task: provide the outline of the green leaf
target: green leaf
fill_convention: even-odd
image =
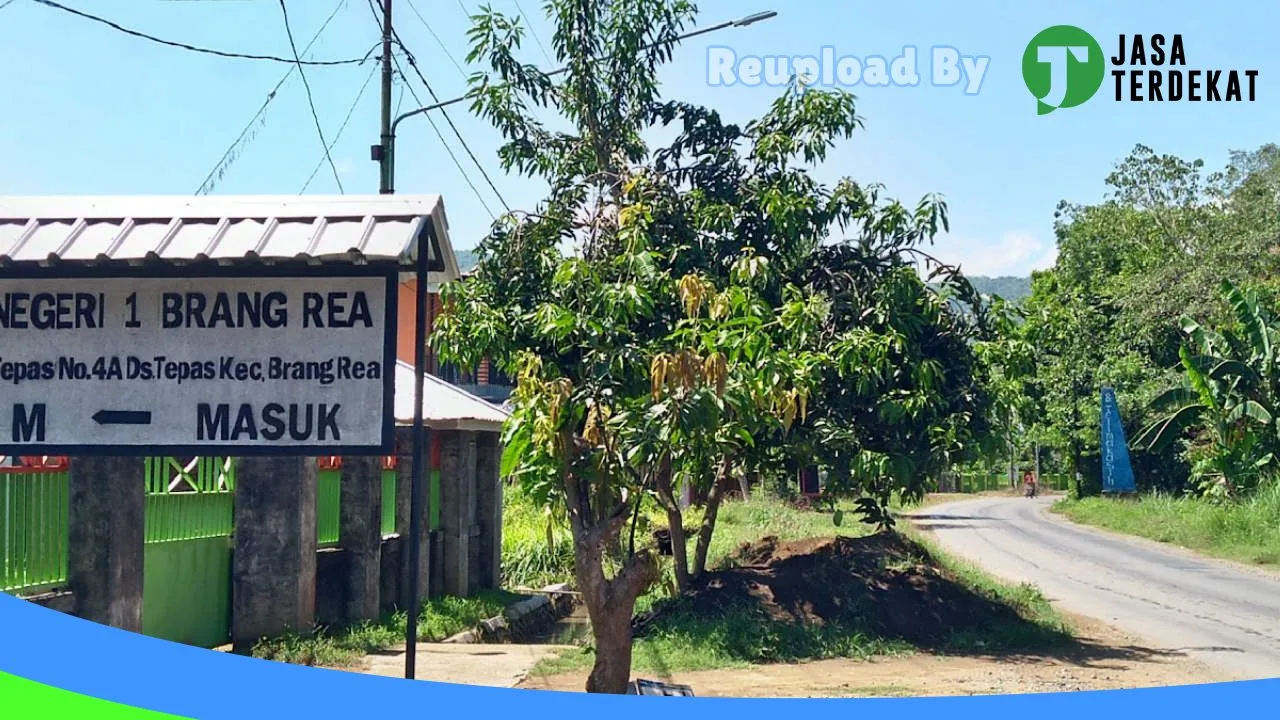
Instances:
[[[509,477],[520,463],[529,447],[531,440],[529,432],[519,432],[513,434],[509,441],[504,447],[500,465],[500,473],[502,477]]]

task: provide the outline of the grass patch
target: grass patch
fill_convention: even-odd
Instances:
[[[875,656],[905,655],[915,651],[911,645],[902,641],[874,637],[858,631],[834,625],[820,626],[779,622],[749,608],[737,608],[726,611],[714,623],[691,610],[677,611],[666,616],[660,626],[650,630],[647,636],[634,640],[632,669],[662,677],[678,672],[748,667],[757,664],[836,658],[866,659]],[[531,670],[531,674],[544,676],[589,669],[594,661],[594,650],[590,645],[579,649],[564,650],[556,657],[543,660]]]
[[[665,677],[677,672],[745,667],[760,664],[834,658],[866,659],[875,656],[899,656],[917,651],[921,646],[896,635],[878,632],[871,623],[858,621],[818,623],[796,622],[776,618],[749,603],[730,605],[715,613],[700,611],[695,600],[686,597],[654,599],[651,595],[646,605],[662,609],[658,619],[634,642],[633,665],[637,671]],[[1008,585],[945,553],[911,530],[902,533],[920,549],[917,557],[880,559],[877,566],[888,574],[902,573],[919,566],[929,567],[965,592],[1000,606],[1001,612],[953,633],[940,644],[929,644],[929,649],[945,652],[987,653],[1040,650],[1069,643],[1073,638],[1070,626],[1033,585]],[[752,527],[751,522],[772,519],[771,529],[789,529],[790,540],[835,535],[828,516],[822,526],[795,510],[740,507],[735,508],[735,520],[729,526]],[[540,676],[589,669],[595,657],[589,645],[541,662],[532,672]],[[868,533],[856,524],[846,536],[859,537]],[[752,535],[768,534],[758,524]],[[725,546],[734,547],[733,541],[726,537]],[[731,567],[733,563],[721,562],[719,567]]]
[[[946,553],[934,542],[915,530],[905,530],[903,534],[927,550],[932,562],[970,591],[1009,607],[1020,621],[991,623],[978,631],[961,631],[954,633],[948,644],[951,649],[961,651],[998,651],[1031,650],[1064,645],[1072,641],[1074,636],[1070,623],[1056,610],[1035,585],[1027,583],[1011,584],[997,580],[974,565]]]
[[[322,627],[310,634],[289,633],[283,636],[259,641],[250,652],[255,657],[295,664],[333,667],[349,667],[365,655],[402,645],[407,631],[407,616],[402,612],[387,616],[378,622],[368,622],[335,632]],[[420,612],[417,636],[422,642],[439,642],[459,632],[475,628],[485,619],[501,614],[507,606],[523,598],[519,595],[499,590],[485,590],[470,598],[444,597],[425,601]]]
[[[1096,497],[1079,500],[1061,500],[1053,506],[1053,511],[1064,515],[1074,521],[1177,545],[1219,557],[1257,565],[1280,566],[1280,483],[1274,483],[1258,491],[1252,498],[1229,504],[1219,504],[1192,497],[1173,497],[1165,495],[1144,495],[1135,502]]]

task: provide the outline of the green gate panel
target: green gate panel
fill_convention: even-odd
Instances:
[[[143,633],[153,637],[209,648],[229,642],[231,590],[230,586],[232,539],[226,535],[197,539],[147,543],[144,549]]]
[[[143,633],[151,636],[203,647],[214,647],[230,641],[231,563],[233,545],[235,465],[232,459],[215,457],[184,458],[160,457],[146,459],[147,481],[143,584]]]
[[[317,532],[317,544],[322,547],[339,545],[340,539],[341,486],[342,474],[341,470],[323,470],[317,472],[317,497],[316,510]]]
[[[397,470],[383,470],[381,476],[382,483],[381,498],[381,531],[384,536],[395,534],[397,474]]]

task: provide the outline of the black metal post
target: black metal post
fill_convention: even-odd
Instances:
[[[427,313],[429,245],[426,234],[431,231],[428,225],[418,234],[416,268],[417,285],[416,289],[415,340],[413,440],[410,497],[409,552],[409,602],[406,637],[405,679],[415,679],[417,633],[420,603],[421,522],[423,501],[422,484],[424,458],[427,436],[423,412],[424,390],[424,374],[426,370],[426,317]]]

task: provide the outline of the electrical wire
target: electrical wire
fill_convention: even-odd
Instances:
[[[491,219],[496,220],[496,215],[488,205],[480,192],[465,170],[434,121],[427,113],[420,114],[429,124],[466,183],[475,195],[483,208],[490,215]],[[419,97],[400,67],[398,59],[394,59],[397,69],[405,80],[404,86],[408,91],[418,106],[425,105]]]
[[[554,64],[554,60],[550,56],[542,42],[538,33],[526,15],[521,6],[519,0],[513,0],[518,13],[525,23],[529,28],[530,32],[539,48],[549,64]]]
[[[412,0],[406,0],[410,9],[419,20],[427,31],[435,40],[458,71],[465,83],[469,79],[463,68],[454,57],[448,48],[430,26],[426,20],[417,9]]]
[[[399,79],[399,91],[393,113],[393,117],[398,117],[401,109],[405,93],[404,90],[408,80],[401,75],[397,69],[396,75]]]
[[[180,42],[172,41],[127,28],[107,19],[65,6],[51,0],[35,0],[37,3],[106,25],[125,34],[168,46],[195,52],[240,59],[263,60],[292,64],[301,64],[319,66],[333,66],[363,63],[368,57],[368,53],[361,58],[325,61],[299,61],[272,55],[261,55],[231,52],[200,47]]]
[[[291,62],[290,67],[270,92],[258,110],[250,119],[235,140],[231,143],[196,191],[195,195],[205,195],[212,190],[212,182],[216,179],[220,179],[230,167],[230,163],[238,156],[235,151],[246,138],[253,139],[249,135],[250,131],[265,124],[264,114],[268,106],[275,98],[279,90],[299,67]],[[303,55],[307,53],[337,14],[346,6],[346,0],[340,0],[303,50]]]
[[[442,146],[456,167],[466,183],[475,195],[482,206],[492,219],[496,220],[496,216],[489,206],[447,142],[434,120],[426,113],[421,114],[431,127],[440,141]],[[398,58],[393,55],[396,70],[404,82],[404,86],[419,107],[426,105],[422,101],[404,73]],[[368,0],[368,5],[376,25],[380,30],[383,26],[381,11],[375,4],[374,0]]]
[[[338,172],[334,163],[320,123],[307,77],[302,68],[301,60],[292,33],[285,0],[279,0],[279,4],[282,14],[287,36],[305,89],[308,103],[318,136],[323,149],[325,157],[331,169],[340,194],[345,194]]]
[[[0,4],[0,10],[2,10],[14,2],[14,0],[5,0],[5,2],[1,3]]]
[[[477,158],[444,108],[440,108],[441,113],[464,149],[504,208],[510,213],[511,209],[505,199],[497,188],[492,179]],[[420,80],[435,103],[439,104],[440,100],[423,73],[417,65],[414,57],[393,29],[393,35],[396,41],[405,52],[408,63]]]
[[[374,64],[371,69],[345,116],[335,135],[326,150],[325,156],[320,159],[299,192],[299,194],[305,193],[324,163],[332,149],[338,143],[354,112],[379,67]]]

